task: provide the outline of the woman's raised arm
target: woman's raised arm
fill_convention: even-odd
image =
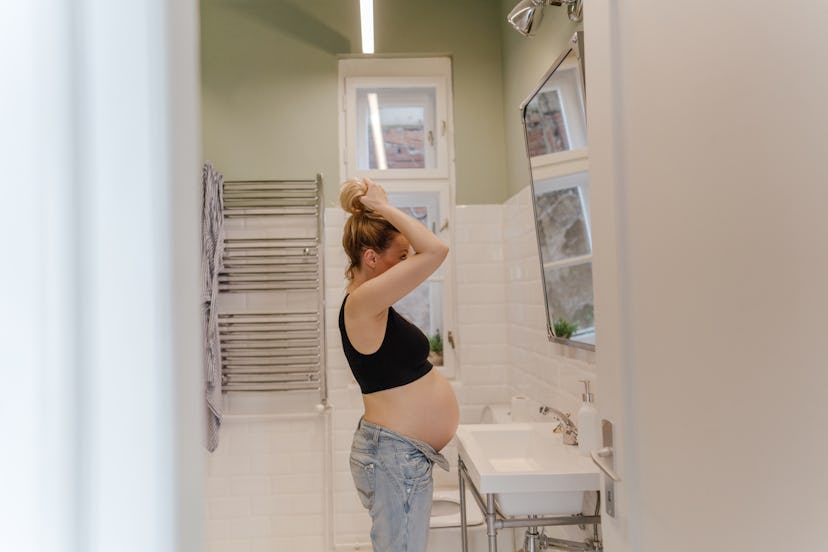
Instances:
[[[420,222],[390,204],[382,187],[366,178],[366,192],[360,199],[365,208],[376,213],[384,218],[396,228],[410,243],[415,254],[396,264],[381,274],[362,283],[351,295],[350,303],[363,315],[376,314],[385,310],[425,281],[443,262],[449,251],[448,246]]]

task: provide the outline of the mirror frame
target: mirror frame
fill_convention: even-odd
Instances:
[[[586,88],[585,77],[585,68],[583,42],[583,31],[578,31],[571,37],[568,47],[561,53],[526,99],[520,104],[520,112],[530,177],[533,210],[536,229],[536,238],[541,271],[541,281],[545,305],[547,325],[547,334],[549,341],[589,351],[595,351],[595,344],[555,336],[553,322],[550,318],[548,293],[546,287],[545,275],[543,269],[543,260],[540,242],[537,236],[538,208],[535,196],[535,186],[528,140],[528,131],[526,123],[526,111],[530,102],[542,89],[548,80],[570,55],[574,54],[578,61],[578,69],[580,81],[584,96],[583,101],[585,107]],[[584,113],[585,121],[587,116],[585,108]]]

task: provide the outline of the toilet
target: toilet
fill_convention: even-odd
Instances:
[[[482,409],[480,423],[487,424],[503,424],[512,422],[511,407],[509,404],[497,404],[495,405],[487,405]]]
[[[459,488],[443,487],[439,485],[434,488],[430,528],[460,527],[460,511]],[[509,405],[486,405],[481,413],[480,423],[488,424],[495,423],[506,423],[510,422]],[[468,488],[466,494],[466,516],[467,526],[471,527],[483,524],[484,518]],[[453,461],[456,457],[456,446],[452,443],[445,449],[452,464],[452,472],[451,479],[456,481],[456,465]]]
[[[459,489],[435,489],[433,495],[433,499],[430,523],[430,528],[460,527],[461,523],[459,493]],[[484,520],[483,516],[468,489],[466,492],[466,521],[468,527],[476,526],[482,524]]]

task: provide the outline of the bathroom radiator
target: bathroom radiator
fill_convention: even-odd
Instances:
[[[225,181],[223,190],[224,240],[223,268],[219,275],[219,338],[221,349],[222,388],[223,392],[318,390],[322,401],[327,399],[324,363],[324,288],[322,255],[323,247],[323,218],[322,177],[318,174],[315,180]]]

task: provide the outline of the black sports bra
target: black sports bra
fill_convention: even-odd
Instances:
[[[358,352],[351,343],[345,330],[344,307],[349,295],[345,295],[339,314],[339,326],[345,355],[355,379],[359,385],[363,394],[368,394],[408,384],[427,374],[432,369],[432,365],[427,359],[429,352],[429,343],[427,337],[413,324],[397,313],[393,308],[389,306],[387,323],[383,341],[376,352],[366,355]]]

